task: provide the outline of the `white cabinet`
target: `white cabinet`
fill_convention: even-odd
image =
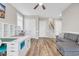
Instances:
[[[14,36],[15,34],[15,26],[14,25],[10,25],[10,36]]]
[[[8,24],[4,24],[4,37],[9,37],[10,35],[10,25]]]
[[[15,40],[16,41],[10,42],[7,44],[7,56],[18,56],[19,52],[18,53],[19,49],[19,46],[17,41]]]
[[[11,42],[8,42],[7,45],[7,56],[22,56],[26,55],[27,52],[30,47],[30,38],[28,37],[15,37],[15,40]]]

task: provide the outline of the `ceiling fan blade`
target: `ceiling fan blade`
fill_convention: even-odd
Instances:
[[[42,7],[44,11],[46,8],[43,4]]]
[[[38,4],[33,8],[35,9],[40,5]]]

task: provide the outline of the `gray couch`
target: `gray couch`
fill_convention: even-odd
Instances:
[[[57,45],[57,48],[60,52],[62,55],[67,56],[79,56],[79,35],[77,34],[68,33],[64,33],[64,36],[60,37],[61,36],[57,36],[56,39],[57,43],[56,41]]]

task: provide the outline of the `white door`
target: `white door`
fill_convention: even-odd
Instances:
[[[48,27],[47,19],[45,20],[46,19],[42,19],[40,20],[39,21],[39,37],[47,37],[47,33]]]

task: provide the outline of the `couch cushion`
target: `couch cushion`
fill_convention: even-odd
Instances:
[[[71,40],[64,38],[61,40],[64,42],[71,42]]]
[[[79,45],[78,45],[74,42],[57,42],[57,46],[59,50],[64,52],[67,51],[67,52],[70,51],[75,51],[73,52],[78,51],[79,51]]]
[[[68,39],[69,33],[64,33],[64,38]]]
[[[66,39],[71,39],[69,40],[77,41],[78,39],[78,35],[76,34],[69,33],[65,33],[64,36]]]
[[[76,34],[69,34],[70,39],[74,41],[77,41],[78,39],[78,35]]]
[[[56,36],[56,42],[69,42],[72,41],[65,38],[59,37],[61,36]]]
[[[70,42],[72,41],[64,38],[61,39],[58,39],[57,42]]]

